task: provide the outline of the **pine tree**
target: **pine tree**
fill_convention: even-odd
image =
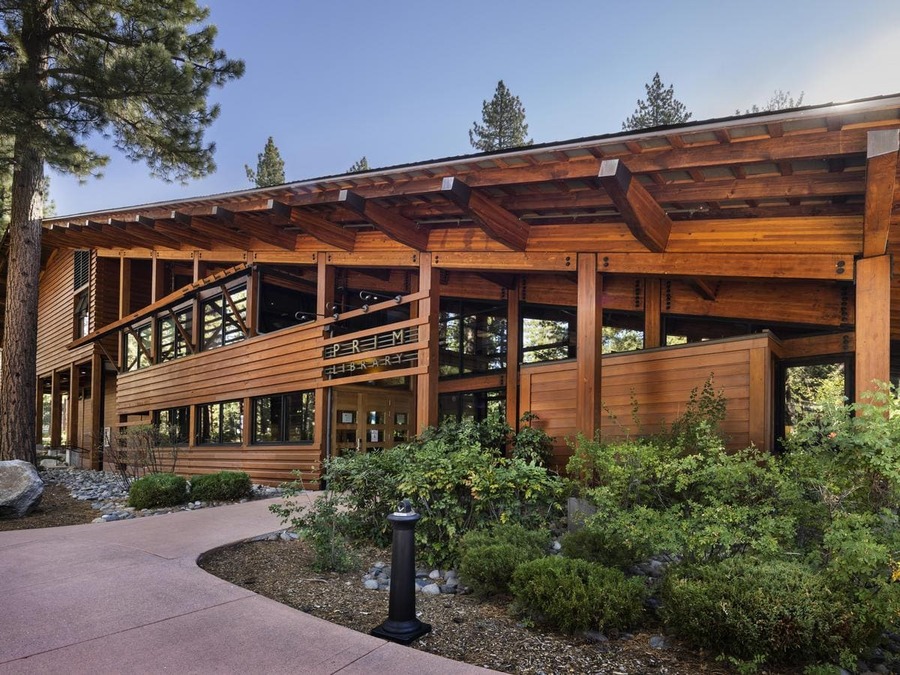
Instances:
[[[756,114],[762,112],[766,112],[801,107],[804,96],[803,91],[796,99],[792,97],[790,91],[779,90],[775,90],[773,94],[762,107],[755,104],[742,113],[739,108],[735,112],[736,115],[747,114]]]
[[[519,98],[511,93],[501,79],[497,85],[494,96],[491,101],[483,100],[482,117],[482,124],[473,123],[473,127],[469,132],[469,139],[472,146],[481,151],[489,151],[522,146],[531,145],[532,141],[527,138],[528,126],[525,120],[525,110]]]
[[[0,379],[0,457],[16,457],[35,462],[35,412],[37,303],[40,262],[45,163],[64,173],[86,176],[93,174],[109,160],[86,146],[92,134],[107,134],[129,159],[146,161],[152,174],[167,180],[204,176],[214,170],[213,146],[204,142],[203,132],[218,115],[218,107],[206,105],[209,90],[243,74],[243,63],[227,59],[224,52],[214,47],[216,27],[205,23],[210,12],[192,0],[161,0],[157,2],[120,2],[116,0],[88,0],[56,2],[28,0],[0,1],[0,138],[13,138],[13,167],[2,375]]]
[[[284,162],[276,145],[270,135],[265,146],[263,152],[259,154],[256,171],[252,169],[249,165],[245,165],[246,174],[249,180],[258,187],[267,187],[284,184],[285,180],[284,173]]]
[[[636,110],[623,124],[623,130],[628,131],[687,122],[692,115],[683,104],[674,97],[674,88],[672,84],[667,88],[662,84],[658,71],[650,84],[645,84],[647,96],[646,100],[638,100]]]
[[[356,172],[367,171],[370,169],[366,156],[364,156],[357,161],[348,169],[348,173],[352,173]]]

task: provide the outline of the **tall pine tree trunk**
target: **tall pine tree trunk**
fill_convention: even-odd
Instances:
[[[22,19],[22,46],[25,62],[18,74],[18,89],[26,108],[32,108],[36,114],[24,117],[17,129],[13,152],[14,160],[11,215],[9,229],[10,245],[7,269],[7,290],[2,370],[0,374],[0,458],[16,458],[36,463],[36,355],[38,288],[41,257],[41,240],[43,209],[43,156],[36,141],[40,135],[41,116],[36,112],[43,110],[53,2],[26,4]]]
[[[9,230],[10,239],[2,373],[0,381],[0,455],[5,459],[22,459],[36,464],[35,422],[36,418],[36,348],[38,289],[41,255],[43,163],[39,154],[34,148],[19,148],[17,141],[16,154],[18,159],[13,178],[12,203],[12,218]]]

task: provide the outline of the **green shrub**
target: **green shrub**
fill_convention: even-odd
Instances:
[[[187,481],[182,477],[167,473],[156,473],[136,480],[130,485],[128,505],[138,509],[154,508],[174,506],[185,502],[188,497]]]
[[[529,530],[517,524],[496,525],[490,529],[469,531],[460,541],[460,573],[462,580],[480,595],[504,594],[509,592],[509,584],[516,567],[522,563],[545,555],[550,541],[549,532],[540,530]]]
[[[249,497],[252,490],[252,485],[249,475],[244,472],[221,471],[217,473],[204,475],[197,475],[192,477],[190,490],[192,499],[206,501],[236,501]]]
[[[872,612],[845,590],[832,588],[823,575],[796,561],[766,561],[745,557],[736,557],[713,564],[675,567],[669,570],[662,587],[662,615],[668,631],[696,647],[709,650],[733,661],[795,664],[829,662],[855,663],[855,657],[881,633],[890,617],[882,616],[882,622],[872,621]]]
[[[626,579],[621,571],[582,560],[553,557],[545,557],[522,563],[514,572],[511,587],[520,607],[536,620],[542,621],[554,628],[566,632],[574,632],[592,629],[602,630],[625,629],[637,623],[641,617],[645,590],[643,583],[638,579]]]
[[[342,505],[342,495],[329,488],[314,496],[305,489],[301,472],[295,469],[296,481],[282,485],[284,502],[270,505],[269,510],[281,518],[282,524],[288,524],[312,547],[314,555],[313,567],[319,571],[347,572],[357,563],[351,548],[349,533],[352,529],[348,514]]]
[[[564,557],[575,559],[579,559],[602,564],[607,566],[625,569],[639,560],[627,548],[622,538],[611,532],[601,533],[583,526],[583,528],[566,534],[561,539],[561,552]]]
[[[521,417],[522,426],[512,440],[512,457],[528,462],[532,462],[545,467],[550,466],[553,456],[553,438],[541,429],[534,427],[532,423],[539,418],[537,414],[527,411]]]

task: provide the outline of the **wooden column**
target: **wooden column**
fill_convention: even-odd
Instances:
[[[247,338],[254,337],[258,334],[258,312],[260,292],[260,275],[257,266],[252,266],[247,289],[246,324],[248,332]]]
[[[43,392],[44,382],[46,378],[38,378],[37,383],[35,402],[35,437],[37,446],[43,444]]]
[[[644,283],[644,349],[661,347],[662,330],[661,311],[661,284],[659,278],[645,278]]]
[[[427,323],[419,327],[419,340],[426,343],[426,348],[419,351],[419,365],[426,368],[425,372],[416,376],[415,396],[416,400],[416,425],[417,433],[421,433],[428,427],[438,425],[438,386],[439,364],[438,328],[440,297],[439,272],[432,264],[432,255],[428,253],[421,253],[419,259],[419,292],[428,292],[428,297],[418,301],[418,317],[428,317]]]
[[[78,439],[78,432],[79,426],[78,411],[79,375],[80,369],[76,364],[71,364],[69,371],[69,390],[68,405],[67,428],[67,443],[71,446],[80,446]]]
[[[576,409],[575,414],[576,430],[591,439],[600,428],[601,362],[602,328],[602,278],[598,273],[596,254],[579,253],[577,257],[577,356]]]
[[[884,255],[887,251],[894,200],[896,177],[900,147],[900,131],[893,129],[869,131],[867,137],[866,189],[864,217],[863,254],[866,258]]]
[[[57,371],[53,371],[51,375],[51,412],[50,435],[50,446],[56,448],[61,445],[61,424],[62,426],[60,379],[59,375]]]
[[[317,256],[317,302],[316,306],[317,320],[329,314],[326,310],[327,305],[334,301],[335,279],[335,266],[327,264],[327,254],[320,252]],[[328,414],[327,406],[329,390],[323,387],[317,387],[315,391],[315,403],[316,407],[314,416],[315,434],[315,440],[319,443],[321,460],[326,459],[332,432],[332,421]]]
[[[891,258],[888,254],[879,256],[861,259],[856,262],[856,308],[855,397],[858,402],[864,392],[874,390],[873,381],[889,382],[890,376],[890,300]]]
[[[131,260],[124,257],[120,257],[119,282],[119,314],[118,319],[122,318],[131,312],[130,302],[131,288]]]
[[[506,378],[506,411],[507,423],[514,431],[518,429],[518,421],[520,416],[518,394],[519,367],[521,339],[520,286],[520,279],[516,278],[514,286],[508,291],[507,306],[507,355]]]
[[[91,358],[91,399],[92,403],[91,410],[90,435],[90,469],[101,470],[100,456],[103,443],[103,419],[102,415],[103,405],[103,360],[99,354],[95,353]]]

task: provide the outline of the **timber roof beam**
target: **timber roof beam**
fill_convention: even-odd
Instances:
[[[459,178],[447,177],[442,180],[441,194],[462,209],[488,236],[514,251],[525,251],[528,241],[530,226],[506,209],[491,200],[478,190],[474,190]]]
[[[272,199],[268,203],[269,220],[275,225],[285,227],[294,227],[327,245],[336,247],[346,251],[352,251],[355,245],[356,232],[344,228],[324,218],[309,212],[300,207],[296,207]]]
[[[618,159],[602,160],[599,175],[599,181],[618,209],[632,234],[651,252],[661,252],[665,251],[672,225],[671,219],[640,182],[636,180],[624,163]]]
[[[190,228],[210,238],[211,240],[239,250],[248,250],[249,242],[247,236],[228,227],[225,223],[211,215],[192,215],[181,213],[176,213],[176,220],[190,224]]]
[[[338,204],[364,218],[380,231],[392,239],[411,248],[425,252],[428,248],[428,232],[420,227],[418,223],[407,218],[397,211],[389,209],[361,196],[357,193],[350,190],[341,189],[338,196]]]
[[[866,171],[866,189],[863,236],[863,257],[872,257],[885,254],[887,249],[893,205],[900,147],[900,129],[869,131],[868,136]]]
[[[212,216],[239,229],[246,234],[266,243],[285,250],[295,251],[297,235],[287,231],[281,227],[267,220],[256,211],[246,212],[235,212],[221,206],[213,206],[211,210]]]
[[[124,248],[132,248],[135,241],[151,249],[159,247],[177,250],[181,248],[181,243],[177,240],[155,230],[137,217],[130,220],[109,219],[106,224],[123,232],[128,243]]]

